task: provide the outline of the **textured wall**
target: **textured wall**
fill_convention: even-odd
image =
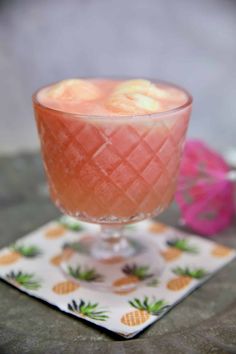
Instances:
[[[195,99],[193,116],[189,135],[206,139],[219,150],[234,145],[236,129],[236,12],[236,2],[232,0],[162,0],[43,0],[39,1],[27,0],[0,1],[0,153],[21,150],[32,149],[38,146],[31,106],[31,94],[38,87],[52,81],[73,76],[131,75],[139,77],[145,76],[161,78],[181,84],[191,91]]]

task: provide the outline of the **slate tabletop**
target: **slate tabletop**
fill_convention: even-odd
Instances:
[[[40,353],[44,354],[103,353],[122,354],[126,353],[139,354],[143,353],[147,354],[216,353],[236,353],[236,261],[233,261],[218,273],[204,285],[189,296],[168,313],[164,318],[157,322],[133,339],[127,340],[109,332],[60,312],[55,308],[22,293],[0,280],[0,354],[20,354],[29,353],[36,354]],[[0,247],[5,246],[57,216],[60,214],[49,199],[41,162],[38,152],[14,156],[0,157]],[[236,222],[230,228],[214,239],[228,246],[236,247]],[[175,226],[177,225],[178,215],[176,208],[172,206],[169,210],[160,217],[161,220]]]

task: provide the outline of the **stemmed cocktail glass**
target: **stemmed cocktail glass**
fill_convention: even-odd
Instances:
[[[37,92],[33,97],[33,101],[45,169],[52,199],[58,208],[64,213],[83,221],[101,225],[101,232],[86,235],[78,240],[78,252],[73,253],[70,257],[66,257],[61,265],[63,272],[70,277],[73,270],[79,269],[83,275],[79,281],[86,286],[98,289],[119,292],[127,292],[135,286],[145,283],[162,272],[164,263],[154,244],[146,240],[142,232],[136,233],[126,225],[156,216],[166,209],[172,201],[175,192],[181,156],[192,105],[192,98],[187,92],[180,88],[186,95],[187,99],[184,104],[165,112],[142,115],[123,116],[83,115],[50,108],[42,104],[37,97]],[[122,279],[122,274],[134,278],[139,276],[139,281],[116,282],[116,279]],[[86,272],[91,275],[86,277]]]

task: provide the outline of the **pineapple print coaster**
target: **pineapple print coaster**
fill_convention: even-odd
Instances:
[[[89,264],[85,262],[86,247],[91,241],[93,233],[97,231],[97,226],[77,221],[72,218],[64,216],[58,220],[49,223],[41,228],[22,238],[14,244],[0,251],[0,277],[12,285],[30,295],[48,302],[63,311],[96,324],[127,338],[133,337],[152,323],[158,320],[195,289],[203,283],[218,270],[224,266],[236,256],[235,251],[227,247],[199,237],[186,234],[180,231],[159,223],[150,221],[143,221],[129,228],[135,238],[142,237],[156,246],[156,261],[163,263],[163,271],[154,279],[152,275],[153,270],[145,258],[135,262],[130,258],[128,262],[118,257],[106,260],[100,264]],[[109,292],[104,292],[102,288],[104,283],[108,280],[113,284]],[[70,267],[63,268],[63,260],[70,260]],[[93,284],[101,284],[101,291],[94,291]],[[80,254],[80,262],[73,262],[74,256]],[[119,265],[117,274],[113,272],[113,265]],[[145,285],[139,287],[140,282]]]

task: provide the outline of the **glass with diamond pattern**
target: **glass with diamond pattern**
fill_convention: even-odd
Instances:
[[[150,281],[151,277],[157,276],[163,267],[163,263],[153,245],[146,244],[141,235],[136,235],[132,229],[123,226],[148,218],[156,216],[168,207],[172,200],[175,192],[179,166],[191,109],[192,100],[190,95],[182,89],[170,84],[160,83],[161,87],[177,90],[185,96],[185,101],[173,108],[154,113],[136,114],[125,114],[116,110],[113,115],[107,108],[90,114],[69,109],[47,105],[38,99],[38,92],[33,96],[33,100],[43,159],[52,199],[63,213],[81,220],[101,225],[101,232],[96,235],[92,233],[83,245],[81,241],[81,251],[64,261],[62,265],[63,271],[68,274],[69,267],[77,265],[98,269],[104,276],[97,282],[89,283],[82,279],[83,284],[97,288],[114,290],[114,284],[106,284],[106,272],[112,272],[118,275],[128,263],[149,267],[148,278],[139,279],[133,284],[125,283],[120,285],[120,291],[127,291],[132,287]],[[100,102],[104,103],[104,96],[90,101],[91,106]],[[102,83],[110,80],[99,80],[95,83],[103,89]]]

